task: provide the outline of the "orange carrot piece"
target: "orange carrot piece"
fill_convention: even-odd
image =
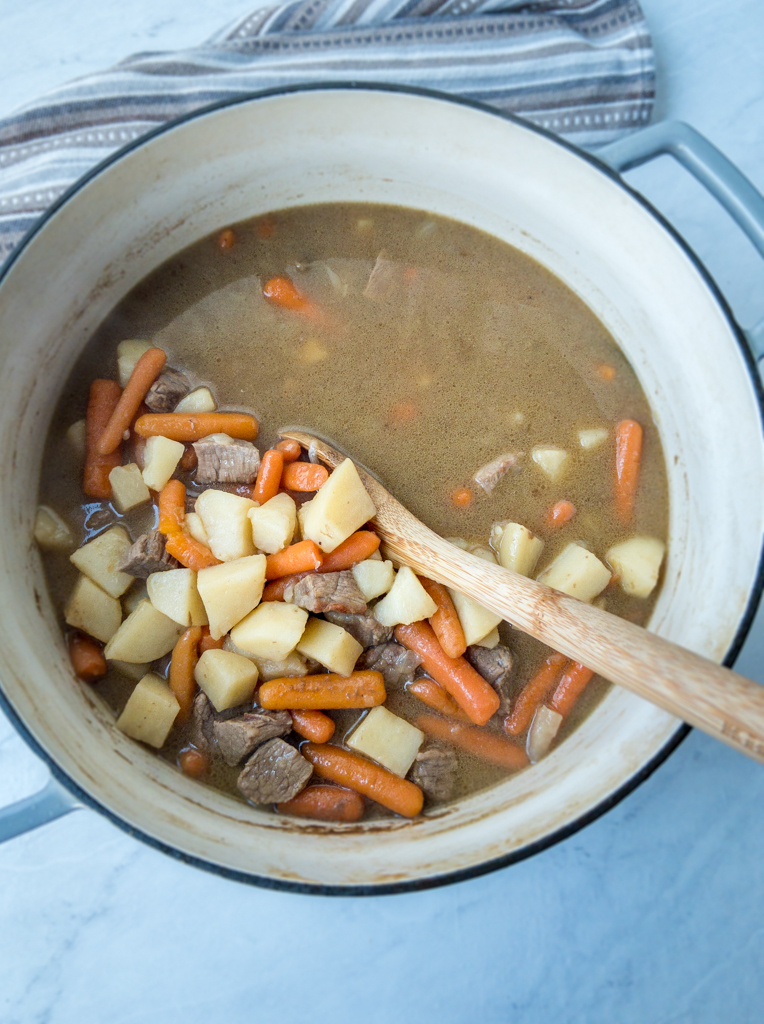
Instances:
[[[91,639],[80,634],[71,634],[68,641],[69,654],[75,674],[85,682],[91,683],[105,675],[107,671],[107,665],[101,646]]]
[[[224,645],[224,637],[216,639],[211,636],[208,625],[201,627],[201,637],[199,641],[198,648],[199,656],[207,650],[213,650],[222,649]]]
[[[305,738],[317,743],[326,743],[333,735],[335,731],[335,724],[331,717],[325,714],[321,710],[299,709],[290,709],[293,730]]]
[[[541,666],[533,676],[526,684],[515,700],[511,714],[506,717],[504,723],[504,729],[511,735],[519,735],[525,731],[530,724],[537,709],[543,702],[557,681],[567,660],[564,655],[554,653],[545,659]]]
[[[266,580],[272,580],[283,576],[315,570],[321,567],[324,558],[323,554],[314,541],[308,540],[303,541],[293,544],[279,552],[266,556]]]
[[[137,361],[127,384],[97,445],[97,452],[102,455],[107,455],[116,450],[123,438],[123,434],[130,426],[150,388],[160,373],[166,362],[166,355],[162,349],[150,348]]]
[[[258,700],[262,707],[268,710],[322,710],[368,708],[385,703],[386,693],[383,676],[378,671],[367,670],[353,672],[349,677],[333,673],[324,673],[299,677],[285,677],[273,679],[262,684],[258,692]]]
[[[291,800],[276,805],[279,813],[325,821],[353,823],[362,817],[365,807],[363,799],[358,793],[338,786],[317,784],[309,786]]]
[[[253,500],[262,505],[278,493],[284,466],[284,458],[281,452],[271,449],[264,453],[258,472],[252,496]]]
[[[431,598],[438,606],[438,610],[430,617],[429,622],[445,654],[451,658],[460,658],[466,650],[467,646],[463,629],[451,597],[446,587],[420,575],[419,580],[425,590]]]
[[[284,465],[281,481],[281,485],[284,489],[300,492],[310,492],[318,490],[328,479],[330,472],[322,465],[297,461]]]
[[[353,752],[328,744],[320,745],[307,742],[301,748],[301,753],[313,766],[316,775],[352,789],[405,817],[414,817],[420,813],[423,803],[423,794],[421,789],[410,781],[403,779],[382,767]]]
[[[527,766],[529,762],[525,750],[506,738],[476,727],[428,715],[419,715],[415,721],[415,725],[428,735],[455,746],[489,762],[511,770],[516,770]]]
[[[200,626],[192,626],[180,636],[173,650],[170,665],[168,678],[169,686],[181,706],[176,720],[180,723],[186,722],[190,716],[193,701],[197,687],[194,677],[194,671],[198,658],[198,647],[203,634]]]
[[[275,445],[275,449],[281,452],[285,463],[292,462],[300,458],[302,449],[299,443],[295,440],[287,438],[281,440]]]
[[[88,496],[104,500],[112,497],[112,490],[109,475],[112,469],[121,464],[122,458],[119,444],[111,454],[105,456],[98,453],[97,446],[101,436],[120,400],[121,389],[115,381],[104,379],[96,379],[91,383],[86,418],[86,455],[83,476],[83,491]]]
[[[266,584],[261,597],[261,602],[278,601],[283,601],[286,588],[292,583],[296,582],[306,576],[311,574],[307,572],[285,575]]]
[[[476,670],[463,658],[450,658],[443,650],[431,626],[424,622],[417,622],[407,625],[398,625],[395,630],[395,639],[404,646],[412,650],[420,656],[424,670],[449,693],[475,724],[484,725],[499,708],[500,700],[498,694]]]
[[[413,693],[420,700],[429,707],[445,715],[469,722],[469,719],[448,693],[435,681],[424,676],[407,685],[407,692]]]
[[[408,401],[402,401],[395,404],[391,409],[386,421],[388,426],[393,426],[399,424],[404,424],[414,422],[418,416],[418,409],[415,403]]]
[[[210,767],[210,759],[208,755],[201,751],[195,748],[188,748],[180,753],[178,760],[179,766],[184,773],[192,777],[198,777],[207,773]]]
[[[178,560],[182,565],[195,571],[215,565],[220,564],[220,560],[216,558],[208,548],[186,534],[179,532],[168,535],[166,542],[166,552]]]
[[[256,228],[256,234],[259,239],[263,240],[267,240],[271,238],[275,232],[276,226],[274,218],[269,213],[259,222]]]
[[[314,320],[323,319],[324,313],[318,306],[299,291],[290,278],[283,276],[277,276],[267,281],[263,288],[263,296],[273,304],[300,314]]]
[[[236,237],[234,231],[229,228],[222,231],[218,237],[217,242],[218,248],[223,251],[226,251],[232,249],[236,241]]]
[[[150,413],[140,416],[136,421],[134,427],[136,434],[143,437],[149,437],[159,435],[183,442],[193,442],[214,433],[225,433],[234,438],[252,441],[256,439],[258,432],[258,422],[251,414],[227,412],[211,412],[209,413]]]
[[[322,573],[343,571],[370,557],[380,547],[380,538],[373,532],[369,530],[360,530],[350,536],[330,553],[324,555],[323,563],[318,572]]]
[[[158,530],[166,536],[182,531],[185,520],[185,510],[186,490],[185,486],[180,480],[170,479],[159,493],[158,506]]]
[[[570,661],[553,694],[548,706],[553,710],[565,717],[571,712],[576,702],[595,673],[581,664]]]
[[[624,522],[628,522],[633,514],[639,476],[643,435],[642,427],[635,420],[623,420],[616,427],[616,460],[615,505],[618,516]]]
[[[554,504],[547,514],[546,521],[546,525],[550,528],[556,528],[561,526],[572,520],[576,513],[576,507],[570,502],[566,500],[561,500]]]
[[[597,373],[603,380],[612,381],[616,375],[616,370],[612,365],[602,362],[597,364],[595,368]]]
[[[473,498],[473,494],[470,488],[466,487],[461,487],[453,491],[450,496],[451,503],[455,506],[461,508],[465,508],[471,505]]]

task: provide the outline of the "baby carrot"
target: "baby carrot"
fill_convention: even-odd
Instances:
[[[624,522],[628,522],[633,514],[640,468],[643,433],[642,427],[635,420],[623,420],[616,427],[616,460],[615,505],[618,516]]]
[[[553,694],[548,706],[553,710],[565,717],[570,713],[581,694],[595,673],[581,664],[570,661]]]
[[[415,725],[427,734],[459,748],[489,762],[514,771],[529,764],[525,750],[506,738],[476,727],[428,715],[419,715],[415,721]]]
[[[282,453],[276,450],[269,450],[264,453],[258,472],[252,496],[253,500],[263,504],[278,493],[284,466],[284,458]]]
[[[272,580],[284,576],[318,569],[322,566],[324,556],[314,541],[308,540],[303,541],[293,544],[279,552],[267,555],[266,560],[266,580]]]
[[[443,650],[448,657],[455,658],[461,657],[466,650],[467,645],[463,629],[451,597],[446,587],[420,575],[419,580],[425,590],[431,598],[438,606],[438,610],[430,617],[429,622]]]
[[[384,703],[386,696],[383,675],[377,671],[368,670],[353,672],[349,677],[334,673],[278,678],[263,683],[258,692],[258,699],[262,707],[269,710],[324,710],[348,708],[352,709],[373,707]]]
[[[504,728],[510,735],[520,735],[529,726],[538,707],[546,698],[557,680],[567,660],[564,655],[554,653],[547,657],[539,669],[527,683],[515,700],[511,714],[505,718]]]
[[[550,528],[555,528],[563,525],[572,520],[576,513],[576,508],[572,503],[566,500],[561,500],[553,505],[547,514],[546,521],[546,525]]]
[[[144,437],[160,435],[177,441],[188,442],[196,441],[213,433],[225,433],[234,438],[252,441],[258,436],[258,423],[255,417],[244,413],[222,412],[209,413],[149,413],[141,416],[136,420],[134,428],[137,435]]]
[[[166,551],[180,562],[184,566],[196,571],[214,565],[220,564],[220,560],[216,558],[208,548],[189,536],[181,532],[176,532],[167,537],[166,544]]]
[[[107,674],[107,664],[103,654],[101,646],[91,639],[80,634],[71,634],[68,643],[70,657],[75,674],[82,680],[86,682],[93,682]]]
[[[281,440],[275,445],[275,449],[281,452],[285,463],[292,462],[299,459],[302,450],[300,444],[295,440],[287,438]]]
[[[181,723],[188,720],[197,686],[194,677],[194,671],[198,658],[198,646],[202,636],[201,627],[196,626],[188,629],[180,636],[173,650],[170,664],[168,680],[170,688],[180,704],[177,721]]]
[[[277,810],[281,813],[324,821],[343,822],[351,823],[359,820],[364,812],[364,800],[358,793],[338,786],[317,784],[309,786],[289,801],[277,804]]]
[[[278,276],[267,281],[263,287],[263,296],[273,304],[300,314],[314,320],[323,319],[323,311],[314,303],[302,294],[288,277]]]
[[[360,530],[350,536],[329,554],[325,554],[323,562],[319,570],[321,573],[342,571],[350,568],[357,563],[370,557],[380,547],[380,538],[373,532],[369,530]]]
[[[261,602],[278,601],[283,601],[286,588],[291,584],[310,574],[307,572],[303,572],[284,576],[276,579],[266,584],[261,597]]]
[[[166,355],[162,349],[150,348],[137,361],[129,380],[112,415],[98,442],[97,450],[100,455],[107,455],[115,451],[139,409],[150,388],[160,373],[166,362]]]
[[[201,628],[201,635],[198,646],[198,650],[199,656],[207,650],[222,649],[224,645],[224,637],[217,639],[212,637],[208,625]]]
[[[104,379],[96,379],[91,383],[86,418],[86,454],[83,477],[83,491],[88,496],[106,500],[112,496],[112,489],[109,477],[111,470],[120,465],[122,460],[119,444],[111,454],[105,456],[98,453],[97,448],[98,442],[116,407],[122,393],[120,387],[115,381]]]
[[[229,228],[223,230],[218,237],[217,244],[219,249],[223,251],[231,250],[236,242],[236,237],[234,231]]]
[[[186,489],[183,483],[176,479],[170,479],[160,491],[158,502],[158,530],[166,536],[182,531],[185,520],[185,511]]]
[[[319,745],[308,742],[301,747],[301,753],[313,766],[316,775],[352,789],[368,797],[393,811],[406,817],[414,817],[420,813],[423,803],[423,793],[419,787],[353,752],[328,744]]]
[[[429,707],[445,715],[466,721],[470,721],[465,714],[448,693],[435,681],[426,677],[422,677],[407,685],[407,692],[413,693],[420,700]]]
[[[412,650],[420,656],[424,670],[444,687],[475,724],[484,725],[499,708],[500,700],[498,694],[474,668],[463,658],[451,658],[443,651],[431,626],[424,622],[416,622],[409,625],[398,625],[395,630],[395,639],[404,646]]]
[[[333,735],[335,731],[335,724],[331,717],[319,710],[301,709],[289,709],[292,717],[292,726],[295,732],[307,739],[317,743],[326,743]]]
[[[286,489],[301,492],[310,492],[318,490],[329,477],[329,473],[326,467],[317,464],[295,461],[285,465],[281,479],[281,486]]]
[[[178,762],[179,766],[184,773],[192,777],[198,777],[207,773],[210,766],[210,759],[208,755],[203,752],[192,747],[181,752],[178,758]]]

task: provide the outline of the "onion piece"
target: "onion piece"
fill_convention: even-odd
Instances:
[[[555,738],[563,720],[563,716],[543,704],[536,712],[528,734],[527,751],[530,761],[535,764],[547,754]]]

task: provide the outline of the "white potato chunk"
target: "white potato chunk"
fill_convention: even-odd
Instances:
[[[150,500],[150,492],[143,478],[141,470],[135,462],[122,466],[118,466],[111,470],[109,477],[112,489],[112,499],[119,511],[123,513]]]
[[[165,680],[153,673],[149,673],[140,680],[134,689],[122,713],[116,721],[116,727],[133,739],[146,743],[158,749],[162,747],[165,742],[180,709],[179,703]]]
[[[211,649],[203,652],[195,668],[194,679],[218,712],[237,706],[251,700],[258,680],[258,669],[252,660],[230,651]]]
[[[123,598],[123,607],[126,614],[131,614],[143,600],[148,600],[148,594],[145,581],[140,581],[136,580],[133,587],[129,590]]]
[[[665,544],[660,539],[649,537],[633,537],[610,548],[605,557],[609,564],[620,578],[620,586],[628,595],[640,598],[647,598],[656,586],[666,548]]]
[[[589,602],[603,591],[609,582],[611,575],[610,571],[595,555],[579,544],[571,543],[536,577],[539,582],[585,602]]]
[[[217,407],[214,399],[209,389],[205,387],[200,387],[192,391],[183,398],[180,401],[175,408],[175,412],[190,413],[198,413],[211,412],[215,411]]]
[[[484,647],[492,649],[500,643],[500,635],[497,626],[481,639],[474,642],[478,646]]]
[[[111,660],[111,667],[123,675],[136,681],[140,681],[150,670],[150,664],[146,663],[129,663],[116,660]]]
[[[72,423],[66,431],[66,439],[74,456],[80,461],[84,461],[86,452],[86,419],[81,419]]]
[[[557,482],[563,477],[567,460],[569,456],[566,450],[554,447],[537,447],[532,450],[532,459],[550,482]]]
[[[531,762],[536,763],[547,754],[557,734],[563,719],[562,715],[543,705],[537,710],[529,731],[526,749]]]
[[[200,516],[195,512],[191,512],[185,514],[185,526],[189,535],[200,543],[209,548],[209,539]]]
[[[235,626],[231,630],[231,638],[236,646],[249,654],[274,661],[283,660],[295,649],[304,631],[308,618],[308,612],[298,606],[281,602],[267,602],[258,606]]]
[[[180,442],[161,436],[152,436],[147,439],[143,456],[144,465],[142,476],[146,486],[155,491],[159,492],[172,476],[185,451],[184,445]]]
[[[352,570],[355,581],[367,602],[387,593],[391,588],[395,579],[395,574],[392,562],[369,558],[353,565]]]
[[[253,543],[258,550],[270,554],[280,551],[292,542],[297,522],[297,508],[294,499],[286,493],[278,493],[261,506],[249,509],[248,515],[251,525]]]
[[[411,766],[425,737],[424,733],[402,718],[392,713],[382,706],[378,706],[371,709],[346,740],[347,746],[361,754],[377,762],[398,776],[405,777]]]
[[[311,617],[297,646],[297,651],[307,657],[317,661],[330,671],[347,677],[353,672],[356,662],[363,651],[362,645],[349,633],[340,626],[319,618]]]
[[[120,526],[115,526],[94,538],[72,554],[69,559],[77,568],[113,597],[120,597],[130,586],[135,579],[129,574],[119,571],[116,567],[131,546],[131,541],[125,529]]]
[[[117,357],[119,381],[122,388],[126,386],[137,362],[144,353],[154,346],[149,342],[136,340],[127,340],[119,343],[117,347]]]
[[[249,511],[258,507],[256,502],[238,495],[210,488],[198,496],[195,505],[195,510],[200,516],[209,541],[209,546],[215,556],[223,562],[230,561],[255,554],[251,525],[248,518]]]
[[[329,553],[374,516],[376,509],[358,474],[352,460],[346,458],[330,475],[311,501],[304,504],[298,512],[303,538],[312,540],[325,552]]]
[[[392,586],[386,596],[379,601],[372,612],[379,622],[386,626],[394,626],[398,624],[408,624],[428,618],[437,612],[437,605],[424,589],[413,571],[407,566],[402,566],[397,573]]]
[[[492,540],[497,549],[500,563],[503,567],[524,576],[530,576],[535,568],[545,543],[522,524],[510,522],[505,524],[497,536],[498,531],[492,531]]]
[[[300,677],[307,674],[308,670],[306,659],[294,650],[282,660],[277,661],[252,655],[237,647],[229,635],[224,640],[223,648],[246,657],[253,661],[258,667],[260,680],[264,682],[275,678],[292,677]]]
[[[147,580],[147,591],[149,599],[154,607],[179,625],[186,626],[208,625],[208,618],[197,588],[196,571],[186,568],[180,568],[150,574]]]
[[[258,553],[198,571],[196,584],[209,620],[210,633],[216,640],[224,635],[254,609],[259,603],[265,583],[266,556]]]
[[[156,609],[149,600],[143,600],[122,624],[111,638],[104,651],[105,658],[135,663],[152,662],[170,652],[177,641],[179,630],[177,623]]]
[[[595,428],[591,429],[583,429],[578,432],[579,445],[586,450],[592,450],[600,447],[607,439],[609,435],[609,431],[605,428]]]
[[[86,576],[81,575],[75,585],[64,610],[64,615],[66,623],[105,643],[109,641],[118,630],[122,621],[122,610],[119,600],[109,595]]]
[[[461,623],[467,645],[478,643],[495,629],[502,620],[502,617],[486,608],[473,599],[449,587],[449,592]]]
[[[33,535],[36,542],[42,549],[64,551],[71,550],[75,545],[75,538],[70,528],[57,512],[48,506],[40,505],[36,512],[33,530]]]

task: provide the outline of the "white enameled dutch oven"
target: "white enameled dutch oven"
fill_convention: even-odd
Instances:
[[[43,442],[58,394],[87,338],[129,289],[170,256],[223,225],[292,205],[332,201],[384,202],[419,208],[463,221],[502,238],[544,264],[582,298],[612,333],[634,368],[654,411],[665,451],[670,487],[670,539],[666,578],[649,628],[710,658],[732,662],[758,602],[764,514],[764,461],[760,392],[755,363],[721,296],[689,248],[614,172],[669,150],[713,190],[764,254],[764,202],[742,176],[703,139],[682,125],[659,125],[607,148],[601,163],[527,124],[481,106],[418,91],[364,85],[295,89],[262,94],[202,111],[150,134],[101,166],[59,201],[14,255],[0,280],[0,670],[3,707],[31,745],[49,764],[54,777],[43,792],[0,813],[0,837],[14,835],[86,803],[132,833],[174,855],[242,880],[301,891],[332,893],[383,893],[464,878],[527,856],[590,821],[644,778],[687,731],[675,718],[616,687],[576,732],[540,764],[486,791],[413,821],[395,819],[331,828],[267,814],[187,778],[152,752],[120,733],[97,691],[74,678],[31,535]]]

